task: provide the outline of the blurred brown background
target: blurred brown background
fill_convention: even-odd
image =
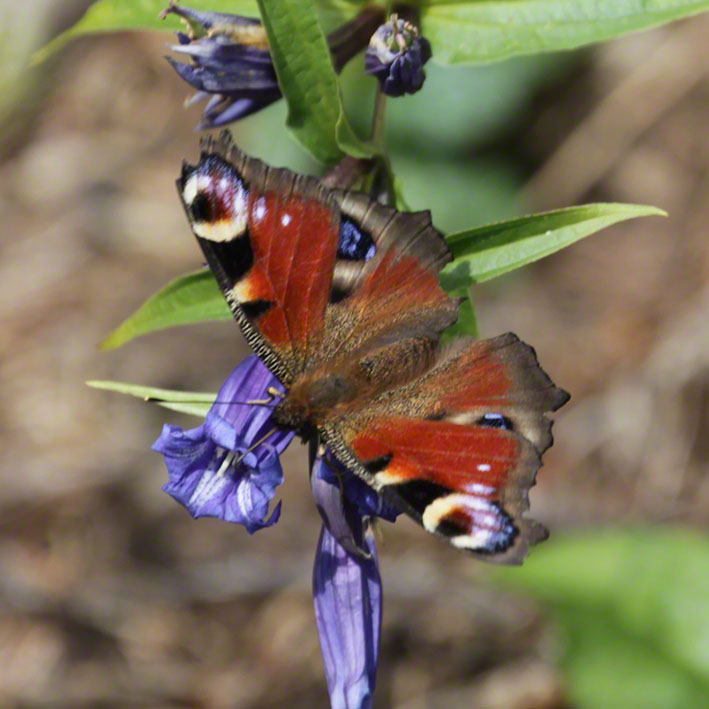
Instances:
[[[8,57],[0,164],[2,327],[0,442],[0,705],[325,707],[327,697],[312,611],[310,572],[319,523],[307,485],[305,450],[294,444],[285,456],[284,510],[278,526],[249,538],[242,528],[214,520],[194,520],[159,488],[167,478],[161,457],[149,450],[164,420],[195,426],[193,420],[84,386],[85,379],[113,379],[181,389],[214,390],[247,351],[234,324],[222,322],[156,333],[108,353],[96,345],[121,320],[170,279],[202,263],[175,195],[174,182],[182,158],[197,155],[197,109],[181,109],[188,92],[163,59],[168,33],[83,37],[30,73],[20,73],[26,53],[69,24],[83,3],[27,3],[17,9]],[[511,165],[510,203],[495,216],[593,201],[622,201],[659,205],[671,215],[620,224],[514,275],[477,287],[474,294],[483,335],[512,330],[534,345],[544,367],[573,398],[557,416],[555,439],[532,495],[532,512],[558,536],[575,527],[627,522],[678,523],[706,529],[709,494],[707,471],[708,376],[709,56],[706,51],[709,18],[702,17],[629,37],[575,56],[551,58],[545,75],[522,96],[500,130],[480,131],[467,145],[468,158]],[[380,550],[386,601],[377,700],[379,707],[570,707],[555,657],[555,634],[544,612],[533,601],[486,586],[485,569],[404,520],[385,528]],[[239,126],[237,140],[261,157],[302,169],[316,169],[282,132],[282,105]],[[414,207],[428,207],[412,188]],[[445,207],[432,208],[446,227]],[[446,70],[431,68],[429,82]]]

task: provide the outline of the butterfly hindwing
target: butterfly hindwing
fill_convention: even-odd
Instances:
[[[569,395],[555,387],[537,363],[533,350],[510,333],[483,342],[461,339],[443,352],[429,371],[404,387],[376,398],[365,410],[344,415],[326,434],[334,454],[429,530],[488,560],[504,563],[520,563],[529,545],[547,536],[543,526],[523,516],[528,508],[528,489],[533,485],[543,452],[551,443],[551,423],[544,414],[564,404]]]

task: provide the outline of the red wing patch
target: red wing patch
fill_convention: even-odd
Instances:
[[[253,256],[253,268],[232,288],[237,302],[242,303],[264,300],[274,304],[257,322],[264,336],[277,348],[289,345],[305,355],[309,338],[321,332],[338,243],[338,233],[332,211],[315,200],[296,197],[284,199],[272,192],[265,195],[251,195],[249,201],[249,234]]]
[[[427,530],[449,539],[455,546],[508,563],[520,562],[529,543],[543,537],[544,529],[529,520],[513,518],[519,507],[513,500],[520,498],[519,485],[528,485],[539,465],[539,456],[531,444],[515,433],[500,428],[462,425],[447,422],[404,419],[377,420],[350,442],[352,449],[372,477],[373,483],[385,494],[419,520]]]

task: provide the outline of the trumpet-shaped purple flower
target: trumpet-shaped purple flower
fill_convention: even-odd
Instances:
[[[191,59],[191,63],[184,63],[165,57],[181,78],[198,91],[186,104],[207,100],[198,130],[206,130],[231,123],[266,107],[281,97],[265,31],[260,20],[224,13],[198,11],[172,3],[160,15],[164,18],[171,13],[180,16],[190,26],[189,34],[177,32],[179,44],[170,46],[173,51],[186,55]],[[340,70],[353,56],[366,47],[369,38],[381,21],[384,13],[378,8],[367,8],[355,19],[330,35],[328,40],[336,70]]]
[[[318,456],[312,466],[311,483],[316,505],[323,521],[313,572],[313,588],[316,618],[332,707],[339,709],[371,706],[375,683],[381,622],[382,592],[374,539],[368,528],[373,517],[394,521],[399,512],[362,481],[335,461]],[[256,403],[267,400],[271,389],[283,390],[282,385],[257,357],[251,355],[235,369],[222,387],[202,426],[189,430],[167,425],[152,448],[165,456],[170,481],[163,488],[195,516],[211,516],[243,524],[250,533],[276,523],[280,514],[280,502],[268,517],[268,508],[283,477],[279,456],[294,437],[294,432],[276,427],[272,422],[272,406]]]
[[[394,13],[389,21],[380,26],[372,36],[365,55],[365,72],[378,78],[383,93],[393,97],[416,93],[422,88],[425,78],[423,66],[432,56],[431,47],[427,39],[419,35],[418,29],[409,22],[399,18]]]
[[[178,426],[166,425],[152,448],[164,455],[170,479],[163,489],[185,506],[194,517],[209,516],[243,524],[250,533],[275,523],[280,516],[280,502],[268,518],[268,506],[283,478],[279,456],[294,437],[293,431],[277,430],[253,450],[249,449],[275,428],[271,421],[271,407],[238,403],[267,398],[269,387],[283,388],[280,382],[255,356],[250,356],[234,370],[220,390],[216,402],[208,413],[204,424],[194,429],[184,430]]]
[[[313,574],[313,589],[315,612],[332,709],[345,709],[371,706],[375,686],[382,611],[382,589],[373,534],[367,529],[368,518],[361,515],[358,505],[341,492],[340,488],[326,481],[333,472],[322,459],[318,459],[311,474],[312,489],[323,523],[318,543]]]

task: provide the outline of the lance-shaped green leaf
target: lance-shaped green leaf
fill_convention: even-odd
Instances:
[[[374,151],[357,138],[345,115],[336,75],[325,35],[319,21],[313,0],[258,0],[263,22],[268,36],[271,53],[280,88],[288,104],[288,126],[297,140],[319,160],[325,163],[333,163],[342,158],[345,152],[357,157],[370,157]]]
[[[709,9],[709,0],[449,0],[414,0],[413,4],[420,4],[422,32],[432,44],[434,58],[438,61],[449,63],[500,61],[511,56],[572,49],[592,43],[608,40],[629,32],[644,29],[698,13]]]
[[[441,287],[450,292],[496,277],[542,258],[608,226],[621,221],[643,216],[658,215],[667,216],[663,210],[650,206],[609,203],[600,203],[569,208],[522,217],[451,234],[446,239],[454,256],[454,261],[446,266],[440,274]]]
[[[136,397],[148,402],[155,403],[162,407],[183,413],[201,417],[205,417],[217,395],[213,392],[185,392],[131,384],[122,382],[92,380],[85,382],[88,386],[99,389],[121,393]]]
[[[649,528],[630,530],[612,529],[551,540],[534,551],[521,569],[495,572],[495,579],[541,599],[556,619],[562,638],[558,645],[572,706],[581,708],[620,707],[631,709],[681,709],[706,706],[709,695],[709,574],[709,541],[706,536],[690,530]]]
[[[178,278],[150,298],[133,314],[129,317],[101,343],[101,349],[110,349],[118,347],[135,338],[153,331],[179,325],[183,325],[212,320],[232,319],[232,315],[210,270],[204,269]]]

